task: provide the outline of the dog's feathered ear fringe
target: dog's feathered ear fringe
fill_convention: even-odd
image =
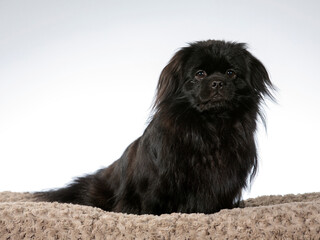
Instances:
[[[249,59],[248,63],[250,78],[250,82],[256,93],[259,98],[262,99],[266,96],[270,98],[270,100],[275,101],[275,99],[272,93],[276,90],[270,80],[269,75],[266,69],[262,63],[255,57],[250,53],[248,52],[246,53],[249,55]]]
[[[158,83],[155,97],[154,102],[152,109],[157,110],[160,105],[165,101],[170,101],[173,96],[177,96],[177,93],[180,88],[182,80],[183,74],[184,63],[185,63],[190,51],[190,47],[184,47],[177,52],[162,71],[160,75]]]
[[[266,97],[273,102],[277,102],[273,94],[277,91],[277,88],[274,86],[270,80],[269,75],[266,69],[262,63],[255,57],[250,53],[247,50],[248,59],[247,63],[249,70],[248,68],[249,81],[253,88],[255,93],[259,100],[260,104],[265,104],[265,99]],[[258,113],[263,124],[265,128],[266,131],[268,129],[267,128],[265,116],[263,111],[259,105],[259,109]]]

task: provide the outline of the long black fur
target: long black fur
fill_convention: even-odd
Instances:
[[[94,174],[79,178],[65,188],[36,194],[39,200],[54,201],[94,206],[110,211],[139,214],[157,214],[177,212],[190,213],[196,212],[205,213],[213,213],[225,208],[232,208],[238,205],[243,190],[256,173],[257,167],[257,152],[254,137],[258,115],[263,118],[260,108],[265,96],[273,97],[270,92],[273,88],[266,70],[262,63],[247,51],[245,44],[230,42],[210,40],[193,43],[178,51],[163,70],[160,76],[153,108],[153,115],[143,135],[128,146],[121,158],[106,168],[99,170]]]

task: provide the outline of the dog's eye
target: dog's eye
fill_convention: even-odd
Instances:
[[[200,70],[196,72],[195,77],[199,79],[202,79],[206,77],[207,75],[207,74],[204,70]]]
[[[231,78],[236,78],[236,74],[232,69],[231,71],[230,69],[226,71],[226,75]]]

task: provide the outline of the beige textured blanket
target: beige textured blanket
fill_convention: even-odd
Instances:
[[[223,210],[215,214],[183,214],[175,213],[158,216],[148,215],[130,215],[103,211],[97,208],[77,205],[54,203],[37,202],[33,201],[32,194],[24,193],[0,192],[0,239],[111,239],[320,239],[320,193],[313,193],[297,195],[273,196],[265,196],[245,201],[245,207],[240,209]]]

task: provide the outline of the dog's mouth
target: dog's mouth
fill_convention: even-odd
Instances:
[[[196,104],[197,109],[201,112],[206,111],[212,110],[216,111],[220,111],[224,109],[227,109],[228,103],[228,102],[225,97],[224,97],[220,95],[216,95],[215,97],[205,101],[202,101]]]

